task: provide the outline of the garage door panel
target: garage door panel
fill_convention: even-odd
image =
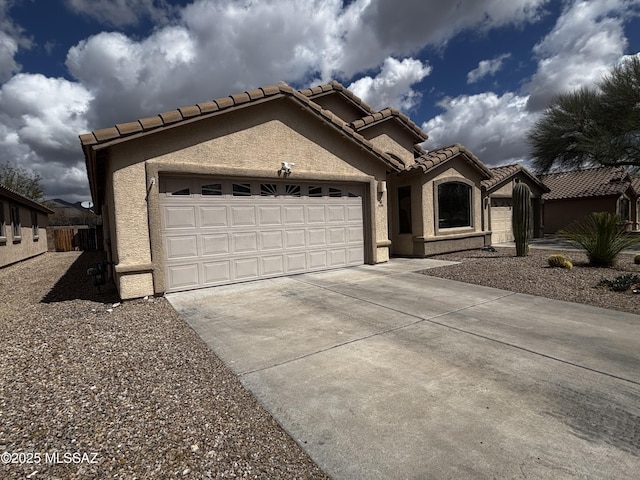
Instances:
[[[328,245],[340,245],[346,243],[346,229],[343,227],[335,227],[327,229],[328,237]]]
[[[307,222],[310,224],[322,224],[326,223],[326,211],[324,205],[308,205],[307,208],[307,218],[308,218]]]
[[[352,222],[362,222],[363,218],[362,206],[359,204],[355,205],[347,205],[347,221]]]
[[[339,205],[335,206],[331,205],[327,207],[327,222],[332,223],[340,222],[341,223],[346,221],[346,215],[345,208],[343,205]]]
[[[300,205],[301,206],[285,206],[284,209],[285,227],[296,225],[302,225],[305,223],[304,212],[304,207]]]
[[[168,206],[164,208],[164,227],[167,229],[190,228],[196,228],[196,221],[195,206]]]
[[[285,255],[286,261],[286,269],[287,273],[293,273],[302,272],[307,269],[306,256],[306,252],[299,252],[301,253],[287,254]]]
[[[338,249],[330,250],[328,256],[329,262],[328,266],[334,267],[335,266],[344,265],[347,261],[347,256],[346,249]]]
[[[262,196],[261,181],[247,181],[243,196],[229,195],[235,181],[193,177],[175,184],[176,188],[183,184],[190,185],[210,184],[215,181],[218,186],[216,195],[183,194],[175,195],[161,194],[160,201],[167,291],[175,291],[340,267],[364,263],[363,198],[346,195],[352,191],[363,191],[357,186],[316,186],[312,189],[303,185],[275,181],[269,195]],[[280,195],[288,184],[287,196]]]
[[[272,256],[261,257],[261,265],[262,275],[267,276],[285,275],[285,264],[283,255],[276,255]]]
[[[237,259],[233,261],[233,270],[235,279],[239,280],[243,280],[254,279],[259,277],[259,262],[257,257],[247,258]]]
[[[350,265],[360,265],[364,263],[364,250],[360,247],[350,247],[346,249],[347,255],[347,263]]]
[[[167,269],[167,277],[169,289],[181,289],[198,286],[200,282],[197,262],[192,264],[187,264],[175,266],[169,266]]]
[[[324,249],[320,251],[310,252],[309,251],[307,260],[309,269],[322,269],[328,267],[327,258],[327,253]]]
[[[254,206],[230,206],[230,212],[231,222],[230,227],[239,227],[256,226],[256,214]]]
[[[211,207],[207,206],[208,207],[200,207],[199,209],[201,222],[201,226],[205,228],[226,227],[228,226],[227,210],[226,206]]]
[[[230,261],[225,260],[223,261],[217,261],[213,262],[209,261],[202,264],[203,278],[203,284],[220,284],[232,282]]]
[[[260,237],[260,251],[278,250],[282,250],[284,246],[283,232],[279,230],[272,231],[268,231],[258,232]]]
[[[311,247],[316,248],[320,246],[323,246],[327,244],[327,237],[325,228],[310,228],[307,231],[308,240],[307,238],[307,245]]]
[[[362,242],[364,232],[362,226],[352,226],[347,228],[347,239],[348,243],[357,243],[361,244]]]
[[[278,205],[271,206],[258,206],[258,226],[282,226],[282,218],[281,207]]]
[[[220,234],[201,234],[202,244],[202,253],[204,256],[217,255],[221,255],[230,253],[229,242],[229,235],[225,233]]]
[[[305,230],[301,229],[299,230],[285,230],[286,246],[285,248],[302,248],[306,246],[305,239]]]
[[[240,253],[244,254],[249,253],[258,253],[258,236],[257,232],[240,232],[236,233],[231,233],[231,249],[233,253]]]
[[[167,260],[189,258],[198,258],[197,241],[197,237],[194,235],[185,235],[183,236],[177,236],[167,237],[165,240],[165,250],[167,253]]]

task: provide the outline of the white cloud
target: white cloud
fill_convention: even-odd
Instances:
[[[358,72],[377,66],[384,57],[411,55],[427,46],[442,47],[450,40],[465,30],[485,31],[508,25],[521,25],[538,20],[543,13],[543,7],[550,0],[462,0],[447,2],[439,0],[408,0],[401,2],[360,0],[352,4],[343,21],[349,28],[345,29],[343,53],[335,69],[341,71],[348,77]]]
[[[426,122],[421,126],[430,136],[425,146],[430,149],[456,143],[461,143],[469,148],[485,163],[492,166],[520,161],[529,156],[523,134],[533,125],[537,117],[526,110],[528,97],[510,93],[499,96],[491,92],[482,94],[446,99],[439,104],[446,112]]]
[[[503,62],[512,55],[507,53],[490,60],[483,60],[479,62],[478,67],[467,73],[467,83],[470,84],[475,83],[489,75],[495,75],[498,71],[502,69]]]
[[[400,61],[393,58],[387,58],[384,62],[380,73],[374,78],[368,76],[361,78],[347,87],[354,93],[374,108],[379,109],[386,107],[393,107],[406,112],[410,111],[420,100],[420,93],[412,89],[412,85],[419,82],[431,73],[430,66],[412,58],[407,58]]]
[[[552,31],[534,47],[534,53],[538,60],[538,69],[526,88],[530,92],[529,109],[535,111],[546,108],[553,96],[566,91],[574,90],[582,86],[589,86],[599,81],[622,56],[627,45],[623,27],[626,17],[638,12],[638,2],[622,0],[593,0],[585,1],[577,0],[566,7]]]
[[[0,84],[8,80],[14,74],[20,71],[21,67],[16,61],[15,57],[20,48],[31,48],[31,40],[23,34],[21,27],[15,24],[9,16],[9,9],[12,3],[7,0],[0,0]]]
[[[118,27],[137,24],[143,17],[148,17],[153,21],[159,23],[165,23],[170,15],[174,8],[164,0],[65,0],[67,7],[73,12],[90,17],[102,23]]]
[[[43,179],[42,185],[49,196],[62,196],[67,199],[77,195],[77,199],[86,198],[88,192],[86,174],[79,147],[78,134],[87,130],[86,114],[91,100],[91,94],[80,84],[57,78],[48,78],[39,74],[18,74],[0,88],[0,148],[6,155],[4,159],[19,164],[28,169],[39,173]]]

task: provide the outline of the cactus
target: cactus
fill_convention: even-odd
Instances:
[[[513,190],[512,228],[515,240],[516,252],[516,256],[526,256],[528,252],[528,241],[530,237],[531,223],[531,192],[528,186],[524,183],[517,180]]]
[[[567,259],[564,255],[560,254],[552,254],[547,260],[550,267],[554,267],[565,268],[571,270],[573,266],[572,262]]]

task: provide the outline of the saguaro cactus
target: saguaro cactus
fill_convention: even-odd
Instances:
[[[531,192],[528,186],[524,183],[517,180],[513,190],[512,228],[515,240],[516,252],[516,256],[526,256],[528,252],[528,243],[531,227]]]

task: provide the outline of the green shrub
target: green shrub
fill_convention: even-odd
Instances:
[[[619,292],[626,291],[630,289],[632,285],[640,285],[640,275],[628,273],[626,273],[618,276],[611,280],[602,280],[598,285],[604,286],[608,286],[612,291]]]
[[[639,253],[635,255],[634,259],[634,263],[636,264],[640,264],[640,253]]]
[[[592,213],[570,225],[567,229],[559,232],[561,236],[586,250],[590,265],[596,266],[612,266],[618,254],[623,250],[635,244],[636,239],[629,234],[620,226],[618,216],[605,212]]]
[[[548,257],[548,263],[550,267],[556,267],[561,268],[572,269],[573,265],[564,255],[560,254],[553,254]]]

